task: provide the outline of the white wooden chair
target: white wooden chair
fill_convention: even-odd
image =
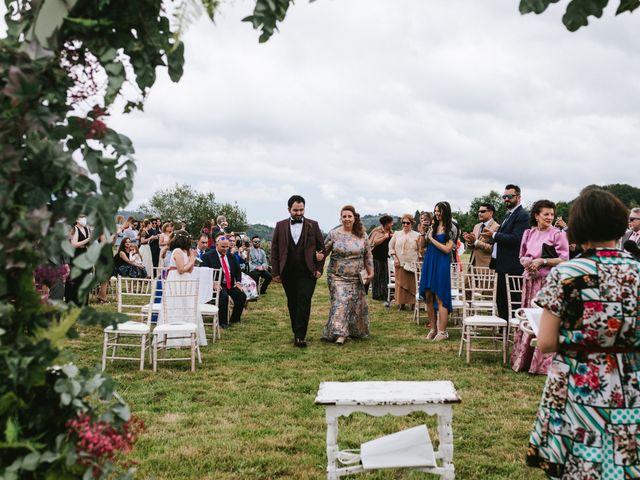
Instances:
[[[197,326],[198,314],[198,294],[199,282],[195,280],[168,280],[163,283],[162,316],[163,323],[157,326],[153,331],[153,370],[157,372],[157,362],[162,361],[168,361],[191,360],[191,370],[195,372],[195,364],[196,354],[201,365],[201,358]],[[170,343],[179,342],[183,340],[189,340],[190,357],[170,357],[165,355],[162,359],[158,357],[158,349],[167,351],[167,347],[174,348]]]
[[[200,304],[199,306],[201,315],[202,315],[204,323],[205,331],[206,332],[207,327],[211,327],[212,340],[215,344],[216,339],[221,339],[221,330],[219,324],[219,308],[218,303],[220,287],[220,283],[222,274],[222,269],[213,269],[213,290],[211,303]]]
[[[509,325],[508,330],[508,345],[513,345],[516,330],[517,330],[521,319],[515,315],[516,311],[522,307],[523,276],[519,275],[511,275],[507,274],[505,279],[507,288],[508,308],[508,321]]]
[[[461,263],[451,263],[451,287],[452,309],[452,316],[451,314],[452,323],[458,325],[462,324],[463,310],[466,292],[465,287],[465,270],[466,272],[469,264]]]
[[[394,261],[392,257],[388,257],[387,262],[388,271],[387,294],[387,299],[385,307],[390,308],[391,304],[391,300],[395,298],[395,266]]]
[[[464,302],[463,313],[463,326],[458,356],[462,355],[463,346],[466,346],[466,361],[470,364],[471,352],[483,351],[490,352],[502,352],[504,364],[507,360],[507,344],[508,322],[497,316],[497,309],[495,301],[497,281],[496,273],[489,269],[478,270],[471,266],[469,273],[470,277],[468,283],[471,287],[471,302]],[[472,347],[472,343],[479,340],[490,340],[501,344],[500,349]]]
[[[149,347],[148,343],[152,312],[148,309],[146,313],[141,310],[141,305],[150,302],[155,294],[155,281],[151,279],[143,279],[125,278],[118,276],[116,281],[117,285],[117,311],[126,315],[131,319],[118,325],[115,329],[112,325],[107,327],[103,330],[102,370],[105,371],[108,349],[112,349],[110,357],[111,363],[115,360],[139,360],[140,370],[144,370],[144,360],[145,352]],[[118,356],[118,347],[123,347],[128,349],[139,348],[141,353],[137,357],[127,356]],[[137,343],[128,343],[133,338],[139,339]],[[121,344],[121,337],[124,342]]]
[[[416,293],[416,301],[413,313],[413,318],[419,326],[420,322],[420,310],[424,307],[426,311],[426,304],[424,298],[421,299],[419,294],[420,280],[422,266],[422,262],[414,262],[414,274]]]

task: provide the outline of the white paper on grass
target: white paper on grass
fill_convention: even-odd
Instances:
[[[360,452],[361,460],[364,469],[423,467],[435,466],[436,462],[432,443],[426,425],[422,425],[391,434],[362,444]]]

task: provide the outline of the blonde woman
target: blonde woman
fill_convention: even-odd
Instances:
[[[160,255],[160,264],[163,265],[165,264],[165,258],[168,251],[171,239],[171,235],[174,229],[172,222],[167,222],[162,225],[161,232],[159,239]]]
[[[415,262],[419,262],[419,244],[420,234],[412,229],[415,221],[411,214],[407,213],[401,217],[402,230],[395,232],[389,244],[389,255],[393,258],[395,270],[395,299],[401,310],[407,305],[415,305],[416,299],[415,270]]]

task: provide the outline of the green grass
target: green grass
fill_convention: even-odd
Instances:
[[[177,479],[268,479],[272,478],[313,479],[326,478],[324,408],[313,404],[320,381],[399,380],[452,380],[463,402],[453,407],[454,461],[459,479],[543,479],[543,473],[524,466],[526,446],[545,378],[513,373],[501,364],[500,354],[475,353],[469,366],[457,354],[460,330],[451,330],[451,340],[437,343],[424,341],[425,329],[411,321],[411,312],[384,309],[382,303],[370,300],[371,337],[364,341],[352,341],[341,347],[319,341],[329,308],[328,290],[324,276],[316,287],[306,349],[294,349],[283,289],[273,284],[267,293],[244,314],[242,323],[224,331],[222,340],[203,348],[203,365],[194,373],[190,373],[188,362],[161,364],[157,373],[147,370],[139,373],[135,362],[117,362],[107,367],[135,414],[145,420],[146,428],[131,456],[140,464],[138,478]],[[340,447],[357,448],[361,442],[426,422],[433,441],[437,441],[434,418],[419,414],[403,417],[373,417],[357,414],[340,421]],[[71,345],[81,365],[92,366],[100,362],[101,332],[97,329],[83,329]],[[389,470],[349,477],[368,479],[404,479],[437,478],[427,474],[402,470]]]

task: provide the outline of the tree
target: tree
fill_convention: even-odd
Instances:
[[[198,235],[206,221],[211,219],[215,220],[218,215],[226,215],[230,229],[240,231],[245,229],[247,224],[246,213],[236,205],[227,203],[219,204],[215,202],[215,194],[211,192],[202,193],[198,192],[188,185],[176,185],[171,189],[166,189],[155,192],[149,202],[140,206],[141,212],[148,216],[159,216],[163,221],[186,222],[188,231],[194,236]]]
[[[584,26],[588,25],[588,17],[591,16],[598,18],[602,16],[604,9],[608,4],[608,0],[570,0],[567,5],[566,11],[562,18],[563,23],[568,30],[573,32]],[[532,12],[538,14],[543,13],[551,3],[557,3],[559,0],[520,0],[519,10],[521,14],[527,14]],[[626,12],[632,12],[640,6],[640,0],[620,0],[619,5],[616,11],[616,15]]]

